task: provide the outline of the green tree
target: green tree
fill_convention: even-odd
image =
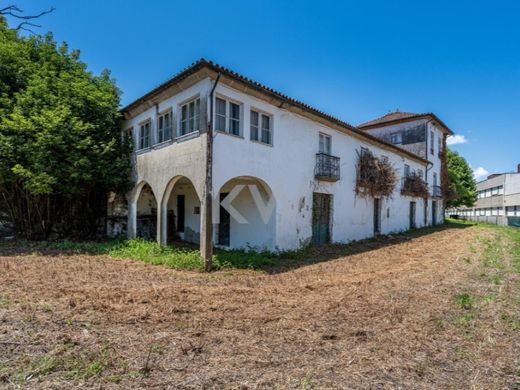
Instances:
[[[466,160],[455,151],[448,149],[447,152],[447,165],[450,193],[451,195],[448,201],[448,207],[457,207],[461,206],[472,207],[477,198],[476,184],[472,170]]]
[[[70,51],[65,43],[57,45],[52,35],[23,37],[14,29],[9,28],[4,18],[0,15],[0,209],[9,216],[19,233],[24,234],[28,238],[46,238],[53,232],[67,236],[95,234],[102,224],[106,206],[107,193],[111,191],[122,192],[128,188],[131,169],[128,148],[122,144],[118,126],[119,116],[119,92],[108,71],[103,71],[99,76],[93,75],[79,59],[79,52],[75,50]]]

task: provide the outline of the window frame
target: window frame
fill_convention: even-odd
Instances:
[[[392,144],[402,144],[403,142],[403,133],[399,131],[400,132],[395,132],[390,135],[390,140]],[[394,138],[395,136],[396,140],[394,140]]]
[[[171,107],[167,109],[162,111],[157,114],[156,125],[156,140],[155,144],[159,144],[170,141],[174,139],[173,130],[174,126],[173,125],[173,110]],[[161,119],[167,115],[169,115],[170,121],[169,131],[170,133],[169,138],[165,134],[163,140],[159,140],[159,135]],[[166,128],[162,130],[164,131],[168,128]]]
[[[331,156],[332,154],[332,136],[328,134],[323,132],[319,132],[319,142],[318,149],[319,153],[324,154]],[[325,146],[326,151],[322,151],[321,149],[322,145],[322,139],[326,141],[324,144]]]
[[[224,133],[233,136],[243,138],[243,134],[244,112],[243,103],[237,100],[219,94],[215,96],[215,110],[214,115],[215,131],[220,133]],[[231,116],[232,112],[232,105],[238,106],[238,119]],[[224,114],[218,112],[218,104],[217,104],[219,100],[224,102]],[[236,133],[231,131],[232,123],[238,123],[238,133]],[[217,125],[218,119],[222,120],[224,124],[224,129],[222,129]]]
[[[139,128],[138,139],[138,151],[146,150],[151,148],[152,144],[152,122],[151,118],[147,118],[147,119],[143,121],[138,124]],[[147,145],[144,147],[142,142],[144,138],[145,140],[143,133],[142,135],[143,126],[144,128],[147,124],[148,126],[147,141]]]
[[[250,141],[262,144],[268,146],[274,146],[274,116],[268,112],[258,109],[255,107],[251,106],[249,112],[250,137]],[[269,134],[270,141],[269,143],[262,141],[263,137],[263,119],[264,117],[269,119]],[[253,134],[251,131],[251,127],[253,127],[252,122],[252,113],[254,112],[258,114],[257,135],[257,139],[253,138]]]
[[[430,154],[433,155],[434,155],[434,151],[435,147],[434,142],[435,144],[435,134],[433,130],[430,130],[430,136],[431,140],[430,145]]]
[[[178,127],[177,131],[176,138],[182,138],[192,134],[200,133],[201,121],[201,99],[200,95],[196,95],[179,103],[178,108],[179,115],[178,116]],[[194,103],[193,116],[190,116],[190,104]],[[187,132],[183,133],[183,128],[185,122],[186,124]],[[190,131],[190,124],[193,118],[193,130]],[[182,116],[184,115],[183,108],[186,107],[186,119]],[[197,101],[198,103],[198,113],[197,110]]]

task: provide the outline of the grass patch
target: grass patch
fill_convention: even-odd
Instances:
[[[455,298],[457,304],[463,309],[470,310],[473,306],[474,299],[468,294],[467,293],[463,293],[461,294],[457,294]]]
[[[85,253],[103,255],[121,259],[130,259],[139,260],[149,264],[166,266],[175,269],[203,271],[203,262],[200,255],[199,249],[192,245],[184,244],[177,246],[160,246],[157,242],[140,239],[133,240],[115,240],[100,242],[75,242],[66,240],[62,241],[40,243],[43,248],[70,252],[80,254]],[[275,253],[266,251],[258,252],[251,250],[231,250],[215,249],[214,253],[213,262],[215,269],[260,269],[275,265],[281,259],[295,259],[301,257],[305,250]]]

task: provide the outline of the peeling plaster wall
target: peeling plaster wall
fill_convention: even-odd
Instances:
[[[237,137],[219,133],[215,138],[215,152],[214,187],[216,191],[225,183],[234,177],[243,176],[251,176],[259,178],[269,185],[276,199],[276,214],[274,218],[276,238],[272,249],[285,250],[295,249],[309,242],[312,235],[312,193],[319,192],[333,194],[332,242],[346,242],[371,237],[373,233],[373,201],[356,197],[354,192],[356,175],[355,166],[357,154],[361,146],[367,147],[376,155],[386,155],[396,169],[399,177],[403,175],[405,162],[414,170],[419,169],[425,170],[425,166],[419,162],[332,129],[321,124],[279,108],[223,85],[219,85],[216,90],[220,95],[241,102],[244,122],[241,137]],[[417,203],[417,227],[423,226],[423,212],[422,199],[404,197],[400,195],[400,180],[391,199],[383,199],[381,229],[382,234],[406,230],[409,226],[409,202],[414,199]],[[319,131],[328,134],[332,137],[332,154],[341,158],[341,180],[334,183],[316,181],[314,177],[315,155],[318,151],[319,141]],[[273,118],[273,147],[250,141],[249,124],[251,108],[271,114]],[[390,218],[386,217],[386,208],[390,208]]]

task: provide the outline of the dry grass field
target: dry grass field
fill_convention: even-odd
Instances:
[[[102,256],[50,251],[35,251],[16,242],[0,245],[0,388],[139,388],[174,389],[269,388],[318,389],[327,388],[384,389],[404,388],[433,389],[512,389],[520,387],[520,252],[511,230],[459,224],[345,246],[333,246],[311,250],[305,257],[262,270],[224,270],[208,274],[175,270],[160,266]]]

